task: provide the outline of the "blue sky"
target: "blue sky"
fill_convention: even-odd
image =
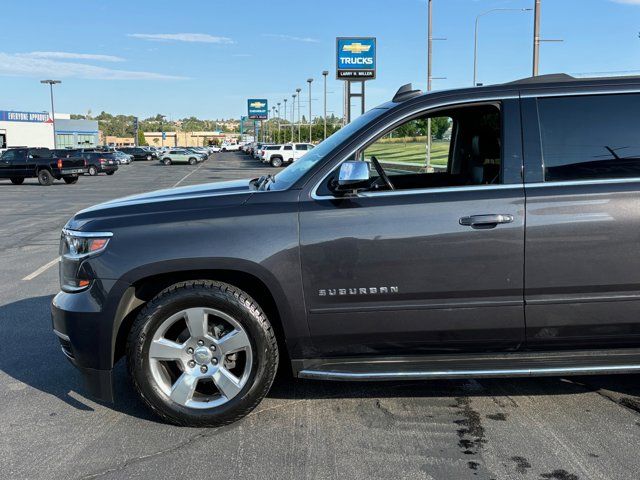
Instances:
[[[329,70],[329,110],[342,114],[342,82],[335,81],[335,36],[376,36],[378,40],[378,78],[368,83],[367,108],[389,99],[400,85],[409,82],[426,89],[426,0],[328,0],[320,1],[152,0],[2,0],[0,38],[0,109],[39,111],[48,109],[48,92],[37,80],[54,77],[64,81],[56,90],[57,111],[75,113],[108,111],[145,117],[159,112],[175,118],[193,115],[203,118],[237,117],[245,113],[247,97],[263,97],[275,102],[290,98],[296,87],[304,88],[306,102],[306,78],[315,78],[312,106],[316,113],[321,109],[321,70]],[[542,36],[563,39],[563,43],[542,44],[540,73],[640,72],[640,0],[542,0]],[[434,81],[434,89],[453,88],[472,84],[474,20],[479,13],[494,8],[532,8],[534,0],[434,0],[434,37],[446,37],[446,41],[434,41],[434,76],[447,78]],[[478,82],[491,83],[511,80],[531,74],[533,12],[495,12],[480,19]]]

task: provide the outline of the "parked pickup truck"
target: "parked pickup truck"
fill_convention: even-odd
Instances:
[[[280,167],[285,163],[291,163],[297,160],[307,153],[310,150],[314,148],[314,144],[304,143],[297,143],[293,144],[277,145],[269,146],[264,150],[264,154],[260,158],[263,163],[267,163],[274,167]]]
[[[325,380],[421,380],[640,372],[640,77],[586,79],[552,74],[499,85],[424,93],[405,86],[388,102],[361,115],[277,175],[149,192],[97,205],[77,213],[62,230],[60,271],[61,289],[52,302],[53,326],[64,354],[83,372],[93,392],[103,399],[113,399],[113,365],[125,355],[134,388],[148,407],[167,421],[194,427],[231,423],[250,412],[269,391],[281,361],[288,364],[296,377]],[[435,140],[426,158],[429,119],[452,129],[451,141]]]
[[[61,180],[68,184],[76,183],[80,174],[86,173],[87,169],[84,159],[80,157],[71,157],[65,158],[46,148],[13,148],[4,152],[0,158],[0,178],[9,179],[13,184],[18,185],[23,183],[25,178],[37,178],[41,185],[48,186],[52,184],[54,179]]]

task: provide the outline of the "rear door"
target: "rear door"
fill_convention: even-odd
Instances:
[[[532,348],[594,348],[616,346],[636,346],[640,344],[640,114],[640,93],[627,93],[527,98],[522,101],[526,150],[526,249],[525,288],[527,343]]]

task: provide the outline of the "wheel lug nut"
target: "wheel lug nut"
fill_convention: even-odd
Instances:
[[[216,347],[215,345],[211,345],[210,348],[212,351],[216,351]]]
[[[194,353],[194,349],[190,347],[190,348],[187,349],[187,353],[189,354],[193,354]]]
[[[206,373],[208,369],[207,366],[203,365],[200,369],[202,373]]]
[[[194,366],[195,368],[195,361],[192,360],[188,362],[189,367],[193,368]]]
[[[197,342],[199,346],[203,346],[204,345],[204,341],[202,340],[198,340],[198,342]]]
[[[216,358],[212,358],[211,362],[213,365],[217,365],[218,363],[218,359]]]

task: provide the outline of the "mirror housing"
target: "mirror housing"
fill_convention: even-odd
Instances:
[[[367,186],[367,183],[370,177],[369,164],[363,161],[346,161],[341,164],[338,175],[336,190],[341,192],[350,191],[354,191]]]

